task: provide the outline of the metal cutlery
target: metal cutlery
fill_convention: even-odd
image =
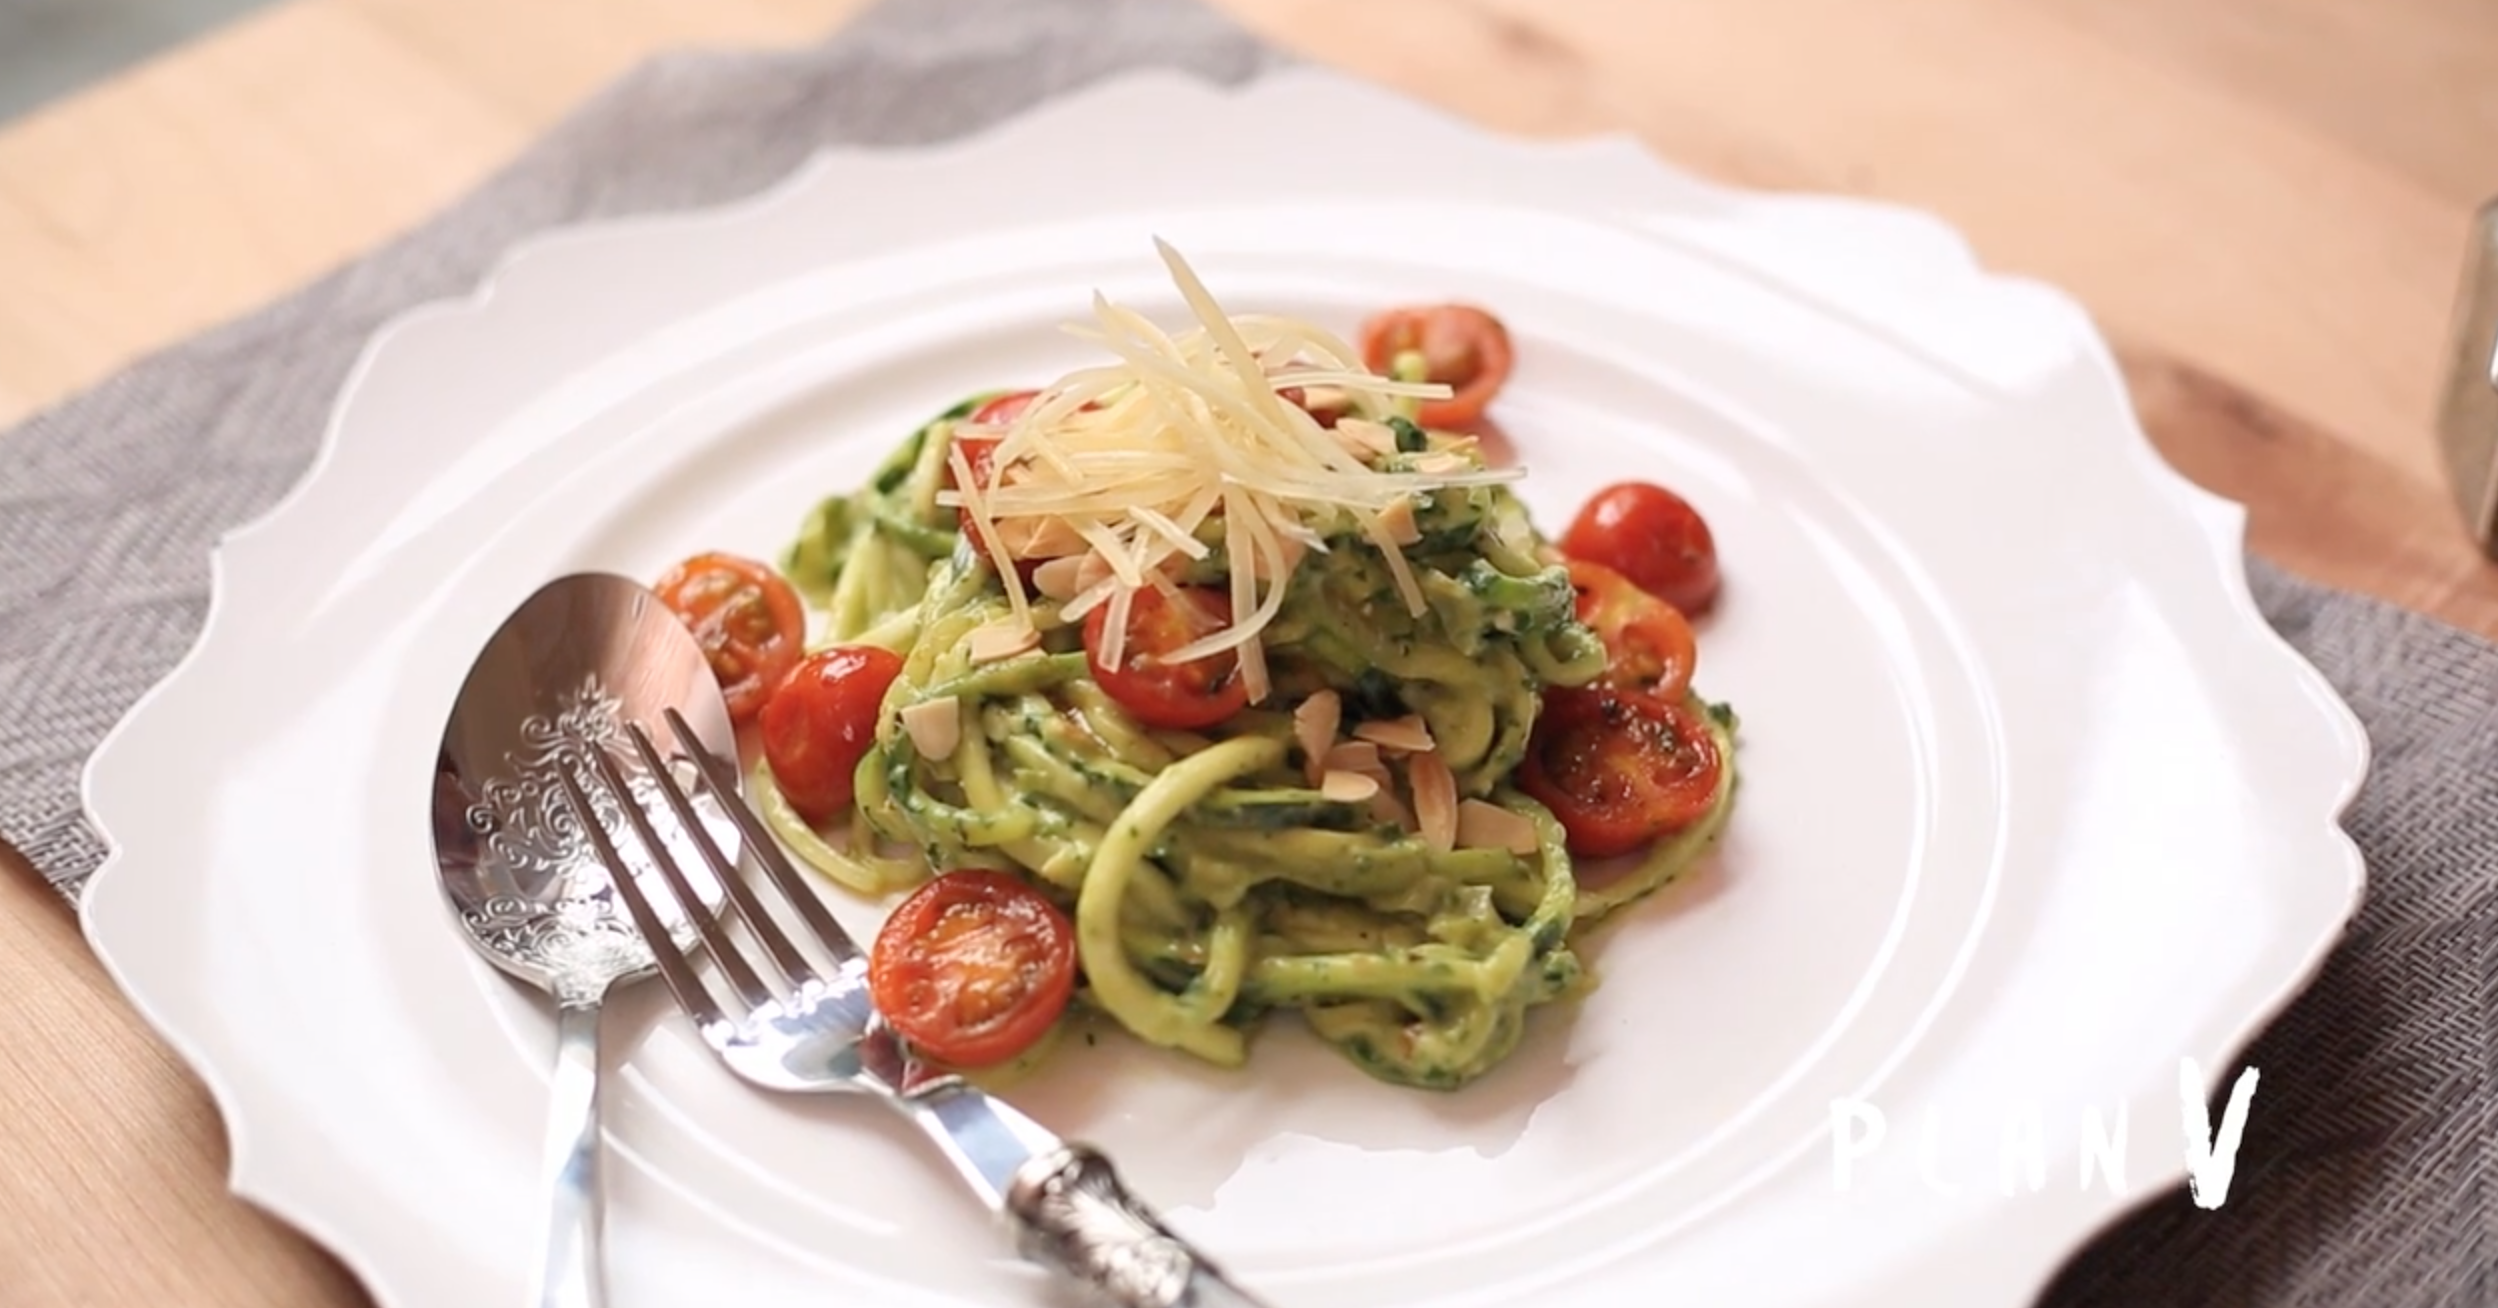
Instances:
[[[572,771],[617,742],[624,721],[665,703],[687,738],[733,744],[727,709],[707,660],[681,622],[639,583],[614,575],[578,574],[553,581],[528,598],[488,641],[466,678],[444,730],[434,779],[433,830],[441,890],[468,940],[492,965],[551,996],[557,1011],[557,1056],[548,1109],[547,1214],[533,1300],[541,1308],[595,1308],[603,1302],[598,1047],[601,1005],[614,987],[651,975],[655,957],[645,941],[691,938],[689,916],[706,921],[717,911],[722,883],[706,874],[700,883],[679,882],[667,916],[628,921],[616,893],[636,875],[584,842],[600,821],[583,821],[567,787]],[[658,785],[652,777],[616,774],[620,783],[595,815],[637,811],[635,795]],[[704,847],[731,857],[742,836],[713,802]]]
[[[882,1023],[870,1000],[864,954],[833,918],[741,799],[737,772],[674,707],[662,711],[683,758],[732,822],[787,908],[834,965],[819,969],[739,874],[735,845],[718,842],[694,816],[698,798],[688,793],[638,720],[625,723],[623,758],[592,750],[587,780],[563,772],[561,781],[668,986],[705,1040],[732,1072],[754,1085],[776,1091],[863,1094],[899,1113],[921,1130],[1012,1232],[1020,1253],[1119,1308],[1259,1308],[1260,1303],[1170,1229],[1125,1187],[1107,1158],[1086,1145],[1070,1143],[959,1077],[928,1067]],[[736,998],[723,1007],[667,926],[701,898],[696,872],[720,886],[763,957],[751,958],[718,917],[695,911],[702,944]],[[656,903],[632,875],[630,851],[659,869],[671,903]],[[702,866],[688,870],[664,831],[687,831]],[[659,805],[635,803],[636,777],[651,779]],[[622,823],[598,821],[612,806]]]

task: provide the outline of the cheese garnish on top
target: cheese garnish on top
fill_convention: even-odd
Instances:
[[[1407,608],[1419,616],[1426,604],[1401,547],[1412,541],[1415,498],[1441,488],[1514,480],[1518,469],[1486,469],[1462,454],[1434,454],[1407,471],[1381,471],[1376,441],[1343,438],[1282,392],[1323,393],[1358,422],[1394,415],[1399,399],[1445,398],[1448,386],[1376,376],[1346,341],[1310,321],[1275,315],[1228,316],[1175,248],[1157,238],[1156,245],[1195,322],[1170,334],[1143,315],[1095,294],[1093,323],[1069,325],[1070,332],[1106,347],[1115,361],[1070,372],[1044,389],[1015,421],[993,429],[958,423],[950,456],[954,486],[938,502],[963,508],[978,547],[996,567],[1018,623],[1031,624],[1030,602],[1016,562],[1077,557],[1093,580],[1064,603],[1060,616],[1072,622],[1107,604],[1104,664],[1120,667],[1133,596],[1147,586],[1169,591],[1179,571],[1219,549],[1229,572],[1231,623],[1161,657],[1174,664],[1235,650],[1250,702],[1262,702],[1271,687],[1259,634],[1274,620],[1301,560],[1350,529],[1379,549]],[[960,441],[969,435],[998,438],[986,486],[976,483]]]

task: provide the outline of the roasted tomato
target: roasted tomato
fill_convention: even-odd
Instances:
[[[1627,853],[1692,823],[1707,813],[1725,763],[1704,720],[1684,705],[1621,689],[1562,689],[1549,691],[1517,778],[1520,788],[1547,806],[1566,830],[1568,849],[1577,856],[1598,858]]]
[[[732,720],[741,723],[753,718],[801,655],[804,641],[804,615],[798,595],[786,580],[763,562],[714,551],[684,561],[662,578],[655,589],[661,601],[679,616],[701,645],[726,697]]]
[[[1679,610],[1639,588],[1608,566],[1574,558],[1567,567],[1577,595],[1576,616],[1602,638],[1609,656],[1602,682],[1616,688],[1651,694],[1671,702],[1680,702],[1688,690],[1696,664],[1697,650],[1694,632]]]
[[[1678,494],[1647,482],[1623,482],[1599,491],[1581,510],[1559,542],[1569,557],[1602,563],[1629,578],[1633,584],[1688,614],[1700,613],[1712,602],[1720,586],[1720,569],[1713,537],[1703,517]]]
[[[1225,721],[1246,704],[1246,688],[1239,675],[1236,655],[1228,652],[1173,665],[1162,657],[1230,623],[1229,600],[1218,591],[1201,587],[1179,587],[1177,603],[1150,586],[1133,594],[1122,661],[1115,670],[1106,666],[1103,657],[1110,605],[1098,605],[1086,617],[1083,636],[1091,676],[1101,688],[1146,727],[1193,731]]]
[[[873,744],[881,703],[903,666],[901,656],[877,646],[835,646],[804,659],[782,682],[760,713],[760,732],[765,756],[776,783],[799,815],[819,825],[852,803],[856,768]]]
[[[1450,398],[1422,403],[1417,420],[1427,428],[1465,428],[1479,422],[1515,366],[1511,341],[1504,325],[1489,313],[1472,306],[1449,304],[1394,308],[1374,316],[1362,326],[1361,348],[1365,363],[1373,372],[1388,373],[1398,355],[1411,351],[1422,356],[1427,380],[1448,384],[1455,390]]]
[[[980,1067],[1008,1060],[1037,1041],[1061,1015],[1072,994],[1076,968],[1075,931],[1064,914],[1037,890],[1010,874],[988,870],[958,870],[938,876],[907,897],[888,918],[871,950],[869,980],[876,1007],[895,1031],[934,1060],[958,1067]]]

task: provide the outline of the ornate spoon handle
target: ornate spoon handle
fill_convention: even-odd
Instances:
[[[1082,1284],[1115,1308],[1265,1308],[1263,1302],[1231,1283],[1213,1263],[1166,1228],[1154,1214],[1125,1187],[1107,1157],[1081,1144],[1068,1144],[1034,1157],[1017,1172],[1005,1205],[1023,1255]]]
[[[599,1168],[600,1138],[597,1053],[600,1009],[596,1000],[586,1003],[567,1002],[559,1008],[559,1051],[548,1123],[549,1198],[545,1244],[534,1301],[541,1308],[600,1308],[605,1299],[602,1272],[602,1212]]]

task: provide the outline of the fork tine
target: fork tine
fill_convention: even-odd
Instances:
[[[738,826],[756,857],[787,899],[835,957],[844,964],[863,958],[862,951],[831,915],[781,851],[779,845],[744,801],[737,778],[710,752],[674,707],[662,710],[674,736]]]
[[[664,797],[711,867],[739,916],[744,919],[785,979],[793,988],[817,977],[814,968],[783,931],[694,814],[691,803],[639,723],[628,723],[628,737],[657,780]],[[732,791],[719,801],[735,817],[744,807]],[[745,843],[752,848],[756,837],[748,832]],[[724,945],[715,942],[714,953],[719,953]]]
[[[569,769],[559,765],[555,770],[575,812],[625,904],[637,930],[650,949],[665,982],[681,1007],[701,1026],[724,1020],[716,1001],[675,944],[639,888],[631,870],[607,836],[590,799]]]
[[[692,923],[734,990],[750,1008],[769,1001],[773,996],[687,879],[675,856],[662,841],[615,761],[603,747],[592,750],[594,764],[686,917]],[[688,807],[676,806],[680,824],[703,848],[724,889],[737,880]],[[673,781],[654,760],[651,769],[663,793],[672,793]]]

